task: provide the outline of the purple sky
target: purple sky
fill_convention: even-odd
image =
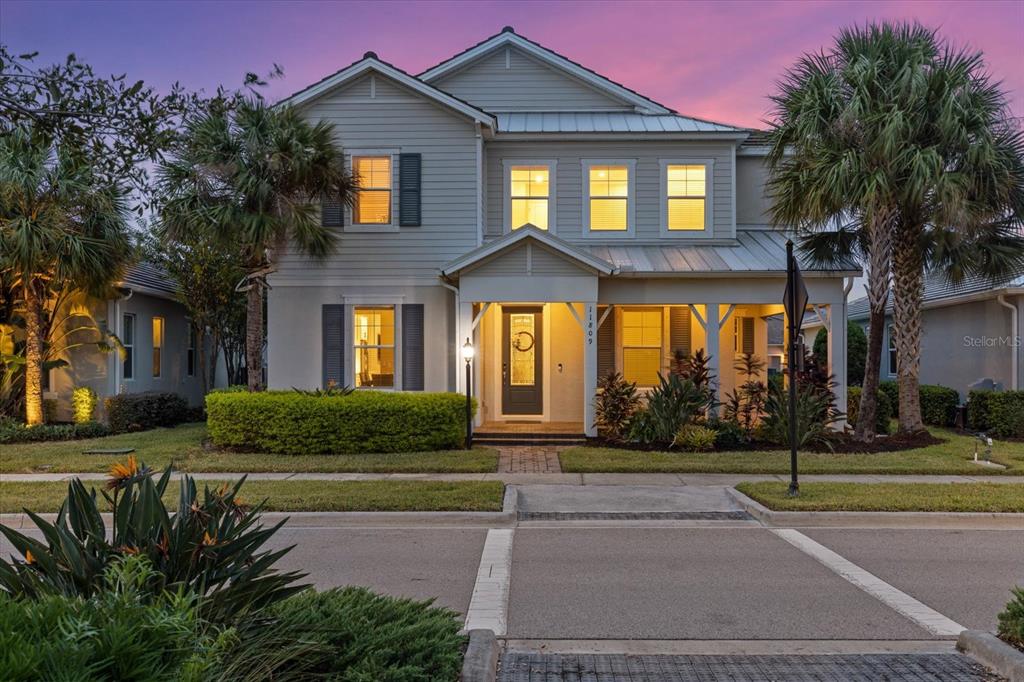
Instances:
[[[41,61],[56,61],[72,50],[103,72],[122,73],[161,87],[179,79],[186,87],[213,89],[219,84],[237,86],[247,70],[266,73],[274,62],[283,66],[286,76],[267,90],[272,100],[298,90],[362,56],[368,50],[415,74],[511,24],[520,33],[686,114],[755,127],[766,114],[775,79],[802,53],[826,46],[840,27],[872,19],[917,19],[956,43],[985,51],[991,72],[1009,89],[1014,114],[1024,117],[1024,0],[985,2],[643,2],[378,2],[113,2],[84,2],[0,0],[0,40],[18,52],[39,50]]]

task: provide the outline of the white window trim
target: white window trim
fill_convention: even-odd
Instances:
[[[151,318],[150,332],[151,330],[151,374],[153,379],[157,380],[163,378],[163,370],[165,358],[163,351],[166,345],[166,317],[159,315],[154,315]],[[159,348],[160,354],[159,373],[153,373],[152,360],[152,351],[154,351]],[[156,337],[152,334],[153,330],[153,322],[157,319],[161,319],[160,328],[160,346],[156,345]]]
[[[892,332],[894,328],[892,322],[887,322],[885,329],[885,345],[887,369],[887,376],[892,377],[897,377],[897,366],[892,361],[894,353],[898,355],[898,351],[895,344],[895,338]]]
[[[121,374],[120,381],[129,381],[134,382],[136,377],[136,361],[138,344],[137,341],[138,328],[137,323],[137,317],[135,313],[122,313],[120,323],[120,336],[122,344],[132,349],[131,358],[131,377],[124,377],[124,361],[121,362],[119,369]],[[125,318],[132,317],[133,339],[131,344],[123,344],[126,329],[125,324]]]
[[[556,215],[557,192],[556,188],[557,160],[551,159],[544,160],[528,159],[503,159],[503,177],[504,233],[511,233],[511,167],[528,166],[547,166],[549,171],[548,218],[548,233],[557,234]]]
[[[583,190],[582,209],[582,237],[589,239],[625,239],[635,237],[636,229],[636,159],[583,159],[581,163],[582,169],[581,181]],[[591,166],[626,166],[628,175],[627,204],[626,212],[627,220],[627,229],[623,231],[591,230],[590,225],[590,188],[589,175]]]
[[[345,166],[350,173],[354,173],[354,157],[377,157],[388,156],[391,160],[391,194],[390,223],[372,223],[368,224],[356,223],[355,219],[354,206],[348,205],[344,206],[345,216],[343,231],[354,233],[386,233],[399,231],[399,225],[397,221],[399,184],[399,170],[398,166],[400,150],[395,148],[346,148],[345,153]]]
[[[345,386],[352,386],[356,390],[401,391],[403,379],[401,355],[402,349],[402,306],[404,302],[404,296],[385,296],[366,295],[362,296],[344,296],[343,301],[345,308],[344,332],[347,343],[345,354]],[[354,335],[356,307],[382,307],[391,305],[394,309],[394,349],[395,353],[394,362],[395,373],[393,387],[355,387],[355,339]]]
[[[660,167],[659,192],[660,206],[660,232],[662,238],[677,239],[705,239],[713,236],[714,216],[714,158],[673,158],[671,159],[659,159]],[[668,212],[667,169],[668,165],[705,165],[705,225],[703,230],[668,230]]]

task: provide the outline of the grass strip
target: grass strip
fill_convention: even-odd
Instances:
[[[737,490],[775,511],[822,511],[943,512],[1024,513],[1024,484],[976,483],[877,483],[809,482],[800,484],[800,496],[793,498],[787,496],[788,483],[768,481],[764,482],[744,482],[736,486]]]

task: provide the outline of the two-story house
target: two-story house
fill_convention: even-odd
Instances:
[[[763,135],[755,131],[685,116],[507,29],[414,77],[372,54],[283,101],[312,119],[332,121],[347,162],[362,184],[353,207],[325,204],[322,219],[341,234],[340,248],[324,262],[280,253],[269,296],[268,376],[270,387],[319,386],[331,381],[360,388],[439,391],[465,390],[463,344],[474,346],[472,393],[480,399],[479,423],[539,421],[593,435],[593,403],[598,377],[614,370],[645,388],[670,368],[675,354],[707,349],[723,395],[738,384],[735,359],[744,352],[767,355],[767,317],[780,313],[785,280],[785,234],[767,226]],[[811,303],[829,312],[840,333],[830,335],[835,375],[845,377],[845,278],[860,272],[852,265],[839,270],[804,269]],[[845,407],[845,387],[839,386],[838,400]]]

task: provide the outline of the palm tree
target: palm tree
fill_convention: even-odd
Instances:
[[[90,168],[67,150],[56,148],[49,138],[31,129],[15,128],[0,136],[0,265],[20,292],[25,326],[25,415],[29,426],[43,422],[42,376],[46,355],[47,315],[57,311],[47,310],[56,298],[54,293],[74,289],[98,295],[118,278],[131,253],[127,230],[126,194],[122,187],[98,180]]]
[[[217,100],[187,120],[184,137],[158,171],[163,199],[161,233],[168,238],[188,240],[189,235],[211,231],[217,239],[237,249],[247,275],[237,289],[246,291],[246,360],[249,390],[261,390],[266,277],[273,270],[273,254],[289,247],[318,259],[328,256],[337,242],[337,233],[321,225],[319,202],[329,200],[351,203],[355,182],[344,169],[342,152],[335,146],[333,126],[322,121],[311,125],[292,109],[268,108],[262,100],[246,100],[228,108]]]

